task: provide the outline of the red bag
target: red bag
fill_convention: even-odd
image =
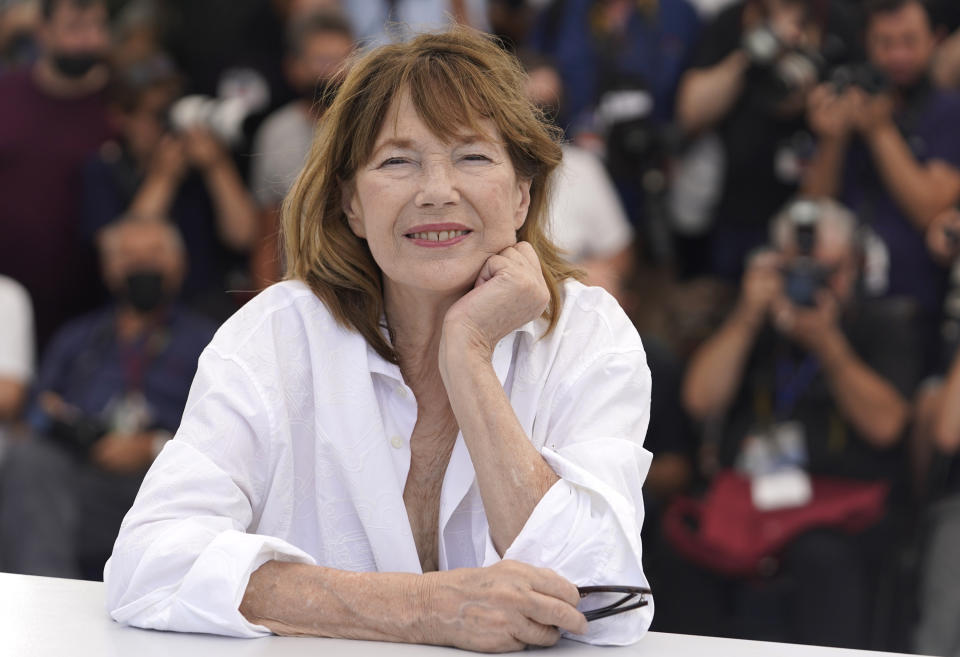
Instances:
[[[695,563],[724,575],[743,576],[757,575],[766,560],[776,556],[795,537],[814,528],[834,528],[850,533],[862,531],[879,521],[884,514],[889,485],[881,482],[868,482],[812,476],[813,495],[810,502],[800,507],[770,511],[759,511],[753,506],[749,479],[733,471],[724,471],[717,475],[703,500],[679,496],[668,508],[664,517],[664,530],[669,541],[684,556]]]

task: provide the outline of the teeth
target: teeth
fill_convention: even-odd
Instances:
[[[462,230],[458,230],[456,231],[434,231],[414,233],[410,235],[413,239],[434,241],[437,242],[447,241],[466,234],[470,231]]]

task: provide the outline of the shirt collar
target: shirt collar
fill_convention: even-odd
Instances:
[[[545,332],[547,324],[544,319],[539,318],[526,323],[514,330],[500,341],[494,350],[493,361],[494,368],[502,385],[505,381],[506,376],[513,358],[513,351],[512,346],[516,343],[517,335],[521,333],[527,333],[531,340],[535,340]],[[385,359],[367,342],[367,355],[368,369],[371,374],[379,374],[403,384],[403,379],[399,366]],[[389,341],[389,335],[384,321],[381,330],[385,338]]]

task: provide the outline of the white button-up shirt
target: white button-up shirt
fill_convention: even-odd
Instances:
[[[409,440],[417,418],[417,404],[398,367],[382,359],[357,332],[340,327],[305,283],[290,281],[268,288],[224,324],[202,355],[179,430],[154,462],[124,523],[105,571],[108,610],[118,622],[147,628],[255,637],[270,633],[265,627],[249,623],[238,610],[251,573],[268,560],[294,561],[353,571],[422,572],[402,497],[410,462]],[[578,585],[614,584],[648,586],[641,566],[642,485],[652,457],[642,446],[649,418],[651,379],[638,332],[608,293],[568,280],[558,325],[544,338],[545,320],[532,321],[504,338],[494,350],[493,366],[527,435],[560,478],[535,507],[524,528],[502,557],[550,568]],[[491,540],[472,463],[462,436],[458,436],[442,483],[438,540],[439,569],[488,566],[501,559]],[[628,644],[640,638],[652,620],[652,603],[645,608],[590,623],[590,634],[577,638],[595,643]],[[595,595],[582,600],[581,609],[603,606],[611,600]]]

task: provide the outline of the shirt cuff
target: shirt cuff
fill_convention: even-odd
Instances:
[[[184,577],[176,586],[154,590],[142,597],[136,597],[128,603],[111,610],[111,616],[119,622],[152,629],[215,634],[246,638],[265,636],[271,633],[266,627],[251,623],[238,611],[251,574],[266,562],[273,560],[315,565],[315,560],[303,551],[278,538],[232,530],[227,530],[218,534],[200,553]],[[109,580],[112,563],[108,563],[105,579]],[[137,585],[131,582],[131,589]]]

